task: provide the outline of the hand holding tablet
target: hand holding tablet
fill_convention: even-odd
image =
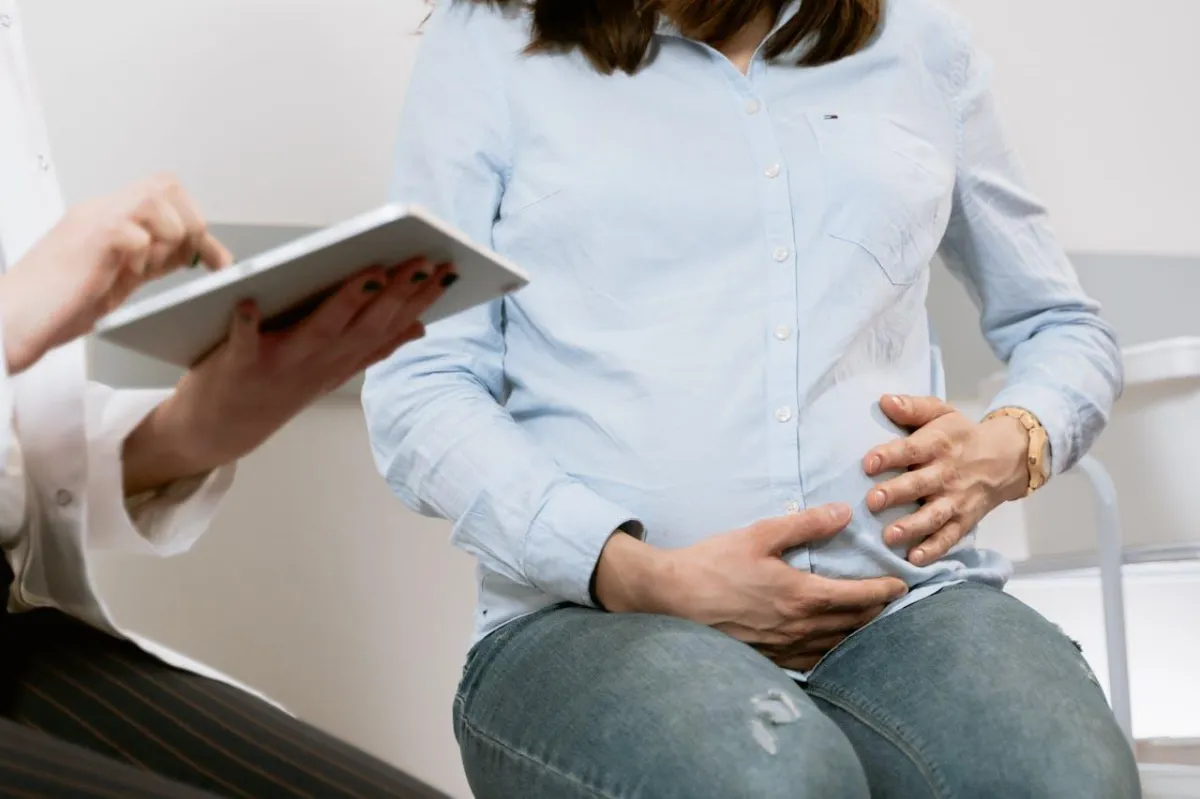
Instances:
[[[525,273],[418,210],[389,206],[128,306],[106,317],[97,328],[100,337],[188,369],[169,398],[153,410],[126,440],[123,455],[125,490],[131,496],[181,477],[203,474],[251,452],[303,409],[424,332],[424,324],[497,298],[526,284]]]
[[[207,276],[123,307],[102,320],[96,331],[102,339],[184,368],[196,363],[226,338],[238,303],[252,299],[264,319],[263,330],[269,332],[292,327],[338,294],[340,285],[366,268],[379,268],[387,278],[387,268],[421,256],[430,265],[453,264],[456,277],[421,315],[420,322],[429,323],[516,291],[528,283],[528,276],[518,267],[476,244],[418,208],[391,205],[304,237]]]

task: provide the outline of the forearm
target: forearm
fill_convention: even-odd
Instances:
[[[178,429],[162,410],[165,403],[152,410],[124,440],[121,457],[122,467],[122,480],[125,496],[130,497],[209,472],[224,464],[208,462],[194,445],[186,430]]]
[[[45,334],[46,320],[36,318],[37,303],[30,302],[32,291],[36,291],[37,287],[28,285],[27,272],[10,271],[0,276],[0,354],[5,360],[8,375],[18,375],[39,361],[46,349]]]

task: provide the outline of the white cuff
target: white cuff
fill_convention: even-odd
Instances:
[[[124,494],[122,455],[125,439],[172,392],[159,390],[117,390],[91,382],[86,392],[88,443],[87,529],[89,550],[114,550],[128,553],[168,556],[186,552],[208,528],[218,512],[221,501],[232,484],[236,468],[232,464],[203,475],[175,482],[157,491],[127,500]]]

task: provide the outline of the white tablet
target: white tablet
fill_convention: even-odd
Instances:
[[[246,299],[256,300],[268,327],[298,321],[349,277],[373,265],[390,266],[418,256],[426,256],[432,264],[453,262],[460,278],[421,318],[427,324],[518,290],[528,283],[527,273],[495,253],[470,243],[466,237],[417,207],[389,205],[340,224],[313,233],[203,277],[119,308],[99,322],[95,333],[104,340],[178,366],[189,367],[225,339],[236,305]]]

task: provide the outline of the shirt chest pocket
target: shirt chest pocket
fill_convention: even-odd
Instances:
[[[954,169],[952,148],[943,149],[886,115],[809,112],[808,117],[819,150],[825,200],[823,229],[832,237],[857,245],[870,255],[891,283],[904,286],[913,282],[928,268],[945,232],[953,199]]]

